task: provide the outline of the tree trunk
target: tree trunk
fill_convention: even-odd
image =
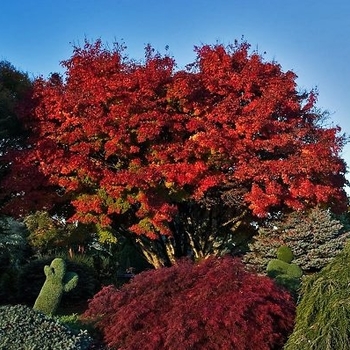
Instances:
[[[174,236],[171,237],[159,235],[159,239],[153,240],[143,236],[135,236],[135,243],[149,264],[157,268],[174,265],[179,258],[188,257],[194,260],[198,260],[209,257],[211,255],[221,255],[231,252],[231,247],[235,247],[235,238],[244,235],[250,237],[246,224],[244,225],[247,213],[247,211],[245,211],[235,217],[225,221],[223,220],[224,216],[218,208],[208,209],[198,206],[188,206],[186,211],[179,212],[178,216],[169,224]]]

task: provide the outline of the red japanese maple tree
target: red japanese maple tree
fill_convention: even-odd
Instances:
[[[339,210],[345,208],[345,165],[340,155],[344,140],[337,127],[322,127],[319,123],[321,115],[315,108],[316,96],[315,92],[297,93],[296,76],[292,71],[283,72],[277,63],[264,61],[260,55],[249,52],[249,44],[243,43],[229,48],[219,45],[197,47],[197,60],[186,69],[177,71],[173,58],[155,53],[151,47],[147,47],[145,61],[137,62],[126,58],[121,47],[109,50],[98,41],[75,49],[71,58],[62,64],[66,69],[65,80],[55,73],[48,79],[38,78],[35,83],[34,94],[23,120],[31,135],[28,141],[30,146],[11,155],[13,168],[2,185],[5,195],[10,198],[5,209],[16,213],[35,208],[47,207],[60,200],[68,201],[75,208],[70,219],[85,223],[94,222],[104,226],[112,225],[134,235],[150,262],[159,267],[191,250],[197,258],[214,252],[214,241],[219,246],[238,228],[248,214],[260,219],[275,210],[300,209],[321,203]],[[199,235],[192,232],[194,222],[203,228]],[[167,258],[160,259],[157,252],[160,246]],[[193,212],[199,213],[196,220],[190,218]],[[229,230],[217,241],[225,227]]]
[[[233,349],[248,350],[280,349],[293,329],[295,313],[295,305],[292,296],[285,290],[281,289],[268,277],[255,275],[244,270],[244,265],[238,260],[227,256],[223,258],[209,258],[195,265],[187,261],[183,261],[174,266],[141,273],[119,290],[112,286],[105,287],[90,301],[89,306],[83,317],[89,321],[93,321],[102,334],[106,343],[114,349],[164,349],[168,350],[179,349]]]

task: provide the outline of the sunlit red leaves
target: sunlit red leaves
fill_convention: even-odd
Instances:
[[[24,157],[29,157],[36,170],[45,180],[45,186],[59,186],[68,198],[72,198],[76,211],[75,219],[104,223],[121,214],[118,208],[127,208],[135,217],[129,224],[135,232],[151,235],[169,234],[168,225],[176,211],[176,204],[186,200],[199,200],[211,189],[236,182],[247,191],[242,198],[255,216],[266,216],[269,211],[287,206],[296,209],[322,202],[340,207],[346,198],[343,190],[345,166],[339,155],[344,141],[337,128],[322,128],[316,125],[319,114],[312,112],[317,97],[314,92],[301,96],[296,92],[295,73],[282,71],[280,66],[273,62],[265,62],[257,53],[249,54],[249,47],[246,43],[229,48],[218,45],[197,48],[197,60],[190,69],[174,72],[175,61],[167,56],[161,56],[148,45],[144,62],[136,62],[124,57],[122,47],[108,50],[99,42],[75,49],[71,58],[62,64],[67,69],[65,79],[56,75],[47,80],[38,79],[35,85],[33,101],[37,104],[22,118],[31,132],[29,140],[31,147],[16,158],[16,164],[26,164]],[[20,184],[15,184],[16,174],[5,183],[15,191],[29,193],[19,190]],[[109,199],[101,198],[101,190]]]

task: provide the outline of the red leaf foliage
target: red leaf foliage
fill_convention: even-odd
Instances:
[[[283,72],[278,64],[266,62],[257,54],[249,54],[249,45],[242,44],[232,48],[205,45],[197,49],[197,60],[190,70],[175,71],[175,61],[170,57],[160,55],[147,46],[145,61],[140,63],[125,58],[120,48],[108,50],[98,41],[75,49],[72,57],[62,63],[66,70],[65,80],[56,74],[47,80],[40,78],[35,82],[33,98],[22,119],[31,134],[29,141],[31,147],[17,155],[13,162],[19,164],[13,167],[3,187],[4,195],[18,202],[18,196],[32,196],[32,191],[18,188],[20,165],[30,159],[36,171],[25,175],[36,181],[35,172],[44,178],[41,205],[48,205],[47,186],[59,187],[75,208],[74,220],[107,223],[128,211],[133,213],[133,220],[126,225],[137,233],[153,237],[158,233],[171,235],[168,225],[177,210],[176,204],[185,200],[200,200],[209,189],[236,184],[236,188],[245,189],[242,200],[255,216],[263,217],[273,210],[287,207],[297,209],[323,203],[342,210],[346,202],[344,183],[345,164],[339,156],[343,143],[338,128],[322,128],[317,125],[319,115],[313,112],[316,98],[313,92],[302,96],[296,92],[295,73]],[[32,200],[22,200],[20,209],[31,210]]]
[[[247,272],[240,261],[227,256],[223,258],[209,258],[196,265],[184,260],[175,266],[141,273],[119,290],[112,286],[104,287],[90,302],[89,307],[84,316],[88,320],[96,320],[96,325],[102,332],[106,343],[117,349],[149,350],[158,349],[170,350],[185,349],[211,349],[264,350],[281,348],[293,327],[295,312],[295,304],[289,293],[275,285],[271,279]]]

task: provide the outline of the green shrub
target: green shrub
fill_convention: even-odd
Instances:
[[[58,321],[66,326],[70,329],[78,332],[81,330],[87,330],[91,335],[94,331],[94,329],[88,325],[80,320],[80,316],[76,313],[72,313],[74,314],[66,315],[55,315],[54,318],[58,320]]]
[[[38,295],[45,280],[45,276],[43,270],[45,265],[50,264],[51,258],[45,258],[31,261],[21,267],[19,271],[17,289],[17,303],[24,304],[32,306],[34,303]]]
[[[286,246],[281,246],[277,251],[277,258],[270,261],[267,266],[267,273],[269,277],[274,278],[277,283],[282,286],[286,288],[290,291],[296,296],[297,291],[300,285],[300,279],[303,273],[301,269],[298,265],[291,263],[294,257],[292,252],[290,248]]]
[[[278,248],[277,253],[277,259],[287,263],[289,264],[294,258],[294,256],[291,250],[288,246],[282,246]]]
[[[87,331],[90,336],[94,339],[93,343],[94,345],[93,349],[97,350],[98,349],[106,349],[104,348],[106,347],[102,346],[103,341],[102,340],[102,336],[99,330],[95,328],[93,324],[88,323],[81,320],[81,316],[76,313],[72,313],[74,314],[64,315],[55,315],[54,318],[66,326],[73,331],[77,333],[81,332],[83,329],[83,331]]]
[[[55,313],[61,301],[64,292],[69,292],[77,286],[78,280],[78,276],[75,272],[71,272],[66,270],[66,264],[63,258],[55,258],[50,265],[44,265],[44,271],[46,279],[36,300],[33,308],[46,314],[51,315]]]
[[[296,323],[293,332],[289,338],[284,350],[348,350],[350,342],[350,310],[349,297],[350,275],[350,242],[348,242],[343,250],[335,259],[319,272],[310,276],[304,277],[301,287],[301,300],[297,307]]]
[[[72,313],[74,314],[66,315],[60,315],[54,316],[58,321],[64,324],[70,328],[71,329],[82,329],[83,327],[83,323],[80,322],[79,317],[77,313]]]
[[[41,350],[79,350],[89,349],[92,341],[86,331],[75,331],[69,328],[58,321],[52,318],[23,305],[17,305],[13,306],[0,306],[0,349],[13,350],[29,349],[34,350],[40,349]]]
[[[63,307],[74,305],[83,304],[95,294],[99,287],[99,283],[97,279],[94,269],[89,266],[89,262],[84,262],[82,258],[76,259],[74,256],[73,260],[69,259],[66,259],[67,269],[76,272],[79,276],[77,287],[70,292],[63,295],[61,303]],[[44,266],[50,264],[52,257],[32,261],[22,267],[18,277],[18,293],[17,302],[32,306],[36,299],[45,280],[45,276],[43,272]]]
[[[50,253],[52,255],[54,251],[66,249],[68,247],[72,247],[78,244],[85,244],[88,236],[89,229],[90,229],[88,225],[76,225],[73,223],[69,223],[59,216],[52,216],[48,211],[36,211],[36,212],[25,217],[24,222],[28,232],[28,236],[27,240],[29,244],[36,253],[41,255]]]
[[[105,244],[95,241],[90,246],[89,254],[93,260],[93,265],[97,275],[97,277],[101,285],[108,285],[110,284],[121,285],[124,283],[117,277],[124,273],[131,268],[136,274],[148,269],[152,269],[154,267],[147,262],[140,252],[134,246],[130,239],[123,237],[118,237],[117,243],[109,247]]]
[[[0,256],[0,298],[1,304],[6,304],[12,302],[12,298],[14,294],[14,287],[16,279],[16,268],[12,268],[10,258],[6,252],[1,251]]]

